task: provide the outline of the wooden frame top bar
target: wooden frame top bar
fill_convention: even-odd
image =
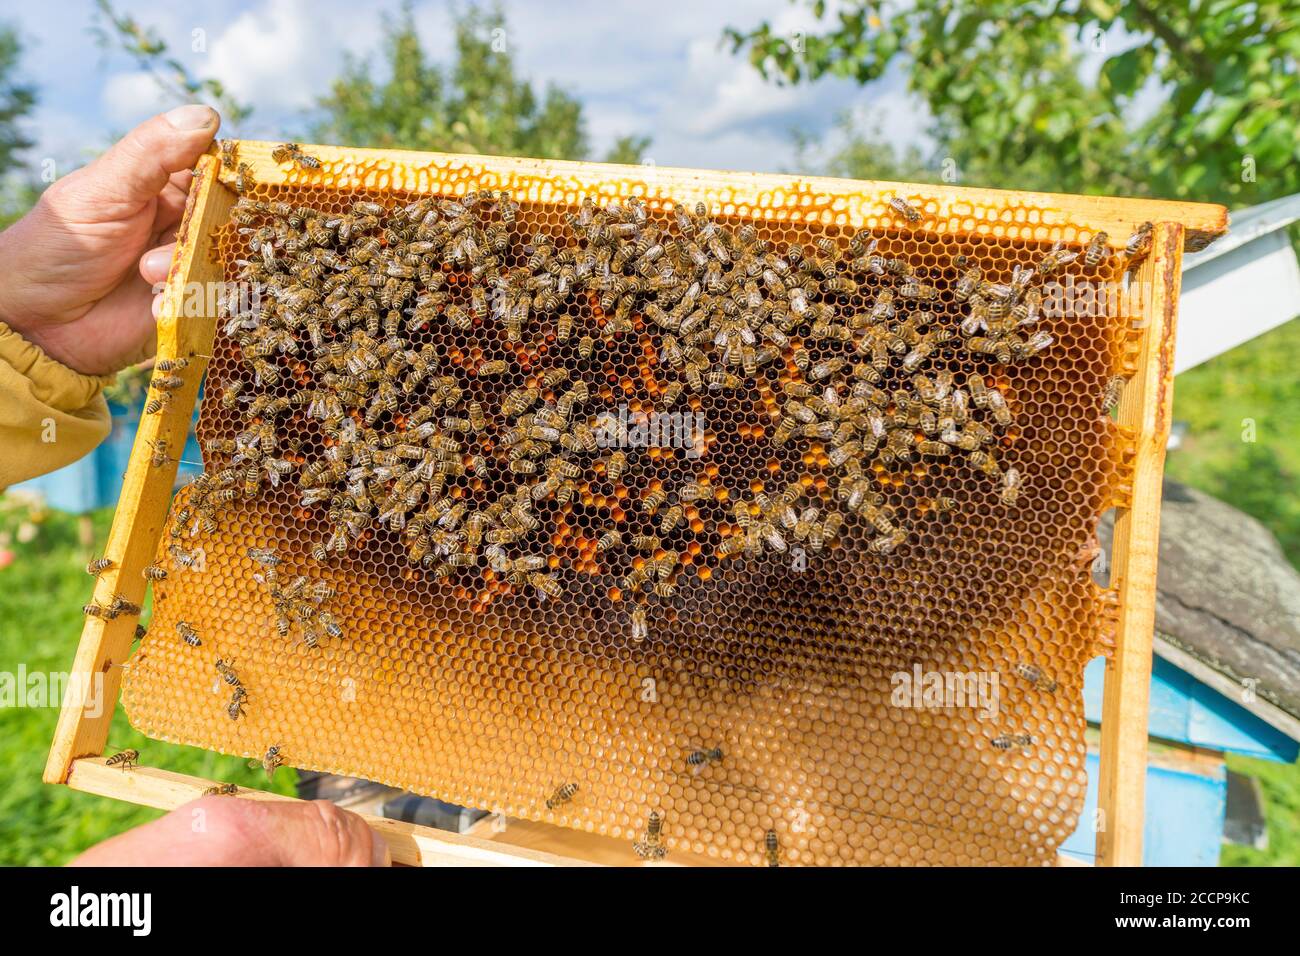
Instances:
[[[927,185],[768,173],[754,173],[382,149],[303,145],[299,148],[322,162],[320,170],[301,169],[288,161],[277,163],[271,155],[279,144],[241,139],[236,162],[247,163],[255,181],[271,185],[315,185],[345,189],[370,188],[431,192],[450,179],[465,183],[463,191],[481,188],[508,189],[517,200],[576,202],[582,194],[602,198],[639,196],[647,200],[704,201],[726,213],[864,227],[898,223],[886,203],[897,195],[928,211],[927,219],[952,224],[969,220],[971,232],[998,235],[1002,225],[1007,235],[1045,239],[1054,228],[1087,238],[1100,230],[1109,233],[1112,246],[1122,245],[1135,226],[1145,221],[1178,223],[1184,227],[1188,252],[1201,249],[1228,230],[1228,212],[1221,204],[1015,191],[947,185]],[[237,171],[223,168],[221,180],[232,185]]]

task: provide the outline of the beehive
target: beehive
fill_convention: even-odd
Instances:
[[[930,310],[926,327],[953,333],[918,365],[892,353],[876,385],[889,392],[921,373],[978,381],[1006,398],[1009,422],[987,421],[998,468],[992,475],[958,454],[882,462],[868,457],[867,479],[900,535],[891,548],[866,512],[849,510],[829,439],[777,434],[789,385],[829,358],[861,356],[855,344],[795,331],[778,356],[727,389],[692,388],[669,410],[663,393],[682,372],[664,357],[664,329],[647,318],[643,296],[614,333],[598,295],[570,289],[553,313],[535,314],[516,337],[493,310],[463,329],[442,322],[400,332],[405,348],[431,347],[461,390],[490,413],[487,428],[465,441],[466,469],[448,479],[447,498],[477,510],[509,497],[521,480],[506,467],[504,396],[534,385],[547,404],[580,379],[592,393],[583,415],[689,412],[705,432],[698,446],[625,448],[626,472],[611,480],[608,450],[568,456],[580,466],[570,500],[538,499],[536,522],[511,553],[544,555],[560,593],[510,583],[484,559],[441,577],[413,558],[401,528],[374,521],[342,556],[312,557],[332,532],[323,507],[303,502],[301,482],[264,483],[219,511],[215,528],[196,532],[183,488],[164,523],[162,502],[120,515],[109,550],[123,553],[96,597],[138,591],[140,564],[156,561],[169,575],[155,586],[151,630],[128,664],[123,697],[132,723],[148,735],[256,758],[275,745],[292,766],[357,775],[467,805],[624,839],[630,848],[657,811],[667,849],[761,864],[766,832],[776,831],[783,862],[794,864],[1045,863],[1076,826],[1086,791],[1081,688],[1085,662],[1122,644],[1125,615],[1149,606],[1155,566],[1140,566],[1107,591],[1090,577],[1096,521],[1108,507],[1132,508],[1137,485],[1151,486],[1140,452],[1167,431],[1168,365],[1178,254],[1222,229],[1222,209],[1056,196],[306,147],[320,167],[273,161],[270,144],[240,143],[247,197],[344,215],[360,199],[394,210],[421,198],[501,189],[519,204],[502,257],[507,267],[527,261],[541,233],[559,249],[585,245],[572,220],[586,198],[597,206],[637,199],[666,236],[678,229],[673,210],[703,202],[713,223],[779,250],[872,248],[935,289],[931,302],[898,301],[899,312]],[[209,473],[230,466],[230,443],[249,423],[230,391],[289,398],[321,385],[309,353],[280,355],[280,380],[260,383],[211,306],[182,308],[185,281],[236,282],[254,251],[229,215],[237,173],[204,159],[161,324],[176,357],[194,356],[185,383],[161,415],[143,425],[136,458],[147,459],[207,372],[199,432]],[[1080,254],[1100,230],[1112,234],[1102,263],[1066,265],[1037,325],[1051,344],[1018,362],[972,351],[957,329],[970,313],[957,288],[966,262],[1002,285],[1058,247]],[[795,485],[804,489],[797,507],[844,515],[842,529],[817,549],[804,528],[784,527],[782,547],[728,555],[727,540],[746,534],[735,506]],[[264,572],[249,548],[276,548],[280,575],[329,584],[342,635],[304,644],[296,627],[281,635]],[[903,700],[897,687],[918,673],[997,680],[996,714],[973,702]],[[275,423],[277,438],[303,462],[323,458],[327,435],[297,404]],[[841,317],[869,311],[897,281],[867,271],[852,292],[822,298]],[[125,658],[123,621],[90,622],[89,670]],[[672,552],[671,594],[647,599],[628,586],[627,574]],[[213,663],[233,660],[249,696],[243,716],[232,721]],[[394,435],[429,395],[417,387],[373,420],[378,431]],[[135,461],[123,499],[149,497],[168,469]],[[1120,247],[1141,220],[1157,221],[1150,249],[1130,258]],[[457,302],[470,305],[469,266],[440,262]],[[643,502],[660,490],[683,512],[669,531]],[[1132,378],[1122,422],[1109,416],[1107,388]],[[203,552],[198,568],[178,565],[174,547]],[[625,544],[636,533],[662,539],[640,554]],[[1002,493],[1010,469],[1023,478],[1019,498]],[[921,214],[912,223],[888,202],[901,197]],[[488,379],[475,370],[500,358],[508,371]],[[177,623],[194,626],[202,645],[179,641]],[[547,806],[561,785],[577,784],[572,800]],[[597,540],[617,529],[625,543],[598,551]],[[564,386],[539,381],[554,368],[568,372]],[[636,606],[645,608],[645,633],[632,625]],[[704,485],[700,497],[680,496],[687,482]]]

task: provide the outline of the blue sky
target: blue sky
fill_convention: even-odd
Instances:
[[[583,101],[595,155],[624,132],[653,136],[648,156],[660,165],[775,171],[791,168],[795,158],[790,131],[796,127],[820,136],[842,110],[854,110],[899,143],[921,140],[926,123],[924,108],[906,93],[900,76],[891,76],[865,90],[843,81],[829,80],[791,90],[764,83],[743,57],[732,56],[719,43],[725,25],[750,26],[768,18],[779,31],[804,30],[813,24],[805,10],[784,0],[664,0],[654,4],[591,0],[571,2],[506,0],[507,40],[523,72],[538,85],[555,82]],[[378,52],[385,14],[399,11],[399,1],[368,3],[344,0],[210,0],[201,4],[138,0],[119,0],[118,8],[155,29],[197,75],[218,77],[241,101],[254,104],[254,116],[237,132],[245,137],[274,138],[303,131],[310,108],[342,66],[345,51],[363,57]],[[92,0],[53,3],[4,3],[0,19],[16,26],[25,43],[23,73],[39,88],[40,104],[29,129],[38,146],[30,152],[33,165],[51,157],[63,170],[100,150],[117,133],[170,104],[129,58],[101,50],[90,30],[96,21]],[[414,4],[417,25],[427,50],[445,62],[450,46],[448,3],[431,0]],[[193,51],[196,37],[205,49]]]

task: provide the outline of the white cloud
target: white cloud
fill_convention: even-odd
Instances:
[[[207,59],[201,64],[204,76],[218,78],[237,101],[253,105],[257,112],[273,113],[311,108],[319,97],[325,94],[342,66],[344,49],[366,49],[380,34],[373,17],[360,17],[355,4],[308,2],[304,0],[269,0],[235,18],[224,30],[209,33]]]
[[[104,117],[113,126],[124,129],[174,105],[175,101],[162,90],[153,76],[143,71],[112,74],[104,83],[100,97]]]

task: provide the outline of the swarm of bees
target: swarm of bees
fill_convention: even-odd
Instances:
[[[977,264],[958,256],[954,297],[968,312],[957,330],[935,316],[939,290],[904,260],[886,257],[862,236],[780,248],[760,238],[754,225],[726,226],[700,207],[676,207],[666,223],[635,198],[601,207],[588,198],[568,217],[569,236],[511,237],[520,208],[507,194],[484,190],[457,198],[424,197],[400,206],[360,199],[340,215],[288,203],[240,198],[231,219],[248,251],[238,277],[261,292],[259,303],[223,302],[223,332],[236,346],[245,374],[223,383],[220,402],[244,422],[232,436],[212,443],[224,466],[197,479],[171,533],[213,532],[221,506],[296,484],[300,505],[327,515],[330,531],[311,551],[319,562],[342,558],[381,529],[398,536],[411,563],[436,579],[488,572],[543,601],[563,596],[566,581],[544,546],[551,518],[594,480],[616,485],[650,475],[644,455],[598,446],[594,385],[579,370],[556,365],[483,403],[481,386],[513,370],[511,358],[486,357],[466,367],[428,341],[435,332],[472,333],[484,343],[524,344],[542,335],[589,361],[597,348],[643,327],[655,336],[664,410],[685,400],[776,385],[780,396],[773,441],[826,446],[835,480],[826,494],[798,482],[736,501],[718,517],[736,530],[715,549],[714,560],[826,549],[853,515],[873,529],[870,551],[888,556],[913,533],[874,486],[873,465],[896,469],[961,458],[995,483],[1004,505],[1018,502],[1025,478],[998,463],[998,435],[1014,421],[1007,397],[978,372],[956,377],[943,360],[958,348],[1001,365],[1033,359],[1054,344],[1049,332],[1034,329],[1042,314],[1041,282],[1067,268],[1080,254],[1057,246],[1005,284],[988,282]],[[618,589],[629,605],[633,640],[648,637],[647,605],[674,598],[682,548],[691,540],[686,511],[712,505],[710,490],[691,480],[676,488],[650,483],[630,518],[599,530],[597,550],[611,567],[623,566]],[[304,579],[275,588],[279,629],[299,626],[308,645],[319,639],[321,612]],[[494,485],[503,475],[514,490],[485,501],[452,494],[458,481]],[[586,300],[599,317],[584,329],[569,302]],[[304,420],[322,436],[320,446],[287,425]],[[909,224],[921,217],[905,200],[890,205]],[[286,143],[275,158],[301,164],[301,151]],[[873,296],[864,309],[847,303],[859,291]]]
[[[281,637],[287,637],[296,626],[302,643],[310,649],[318,648],[322,637],[341,638],[344,632],[334,615],[324,606],[334,598],[334,588],[322,582],[312,582],[305,576],[296,576],[286,584],[282,583],[279,573],[280,557],[273,549],[249,548],[248,556],[263,567],[254,574],[254,579],[266,587],[272,599],[275,613],[277,631]]]

